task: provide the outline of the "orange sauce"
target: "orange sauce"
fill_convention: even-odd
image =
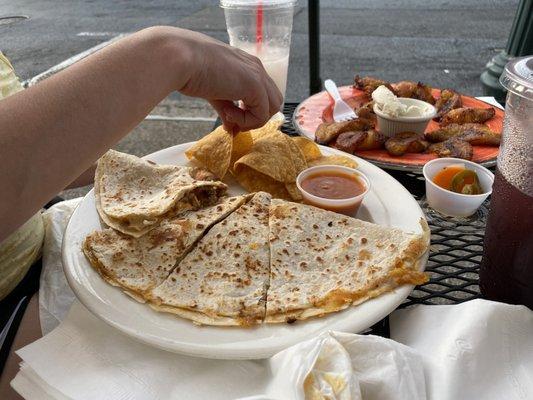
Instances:
[[[434,176],[433,181],[436,185],[443,188],[447,190],[451,190],[452,182],[453,178],[457,173],[462,172],[465,168],[461,166],[453,165],[445,167]]]
[[[366,185],[354,174],[349,174],[337,171],[322,171],[310,175],[302,181],[301,185],[304,190],[318,197],[329,199],[347,199],[359,196],[366,191]]]

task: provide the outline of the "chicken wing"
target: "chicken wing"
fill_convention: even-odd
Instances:
[[[372,125],[370,121],[363,119],[355,119],[350,121],[340,122],[336,122],[322,123],[317,129],[315,133],[315,141],[320,144],[327,144],[337,138],[341,133],[351,131],[363,131],[372,128]]]
[[[495,116],[495,111],[493,107],[485,108],[475,108],[463,107],[461,108],[454,109],[443,115],[440,122],[441,126],[445,126],[454,123],[458,124],[473,123],[483,123],[488,120]]]
[[[371,97],[372,92],[380,86],[383,85],[387,86],[388,88],[392,90],[392,88],[389,82],[372,77],[361,77],[357,74],[354,79],[354,87],[365,92],[367,96]]]
[[[450,139],[440,143],[436,143],[429,146],[428,151],[437,154],[438,157],[452,157],[464,159],[471,160],[473,155],[473,148],[471,144],[465,141],[455,138]]]
[[[431,93],[432,91],[431,87],[420,82],[406,81],[402,81],[392,84],[393,90],[396,96],[417,99],[427,102],[431,104],[435,104],[435,100]]]
[[[450,89],[445,89],[441,91],[440,96],[435,105],[438,111],[435,120],[439,121],[443,115],[454,109],[462,107],[462,99],[460,94]]]
[[[389,154],[395,156],[400,156],[406,153],[419,153],[424,151],[428,148],[429,144],[424,138],[423,135],[413,132],[401,132],[392,137],[387,139],[385,143],[385,147]]]

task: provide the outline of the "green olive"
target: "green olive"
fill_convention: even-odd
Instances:
[[[467,194],[473,195],[482,193],[478,177],[475,171],[465,169],[455,175],[452,179],[451,186],[451,190],[458,193]],[[473,182],[471,183],[464,183],[467,179]]]
[[[477,194],[481,194],[481,190],[480,186],[476,183],[472,183],[474,184],[468,184],[464,185],[460,193],[465,194],[473,195]]]

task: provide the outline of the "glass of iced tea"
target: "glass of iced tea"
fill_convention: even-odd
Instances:
[[[509,61],[500,79],[501,84],[508,89],[502,142],[498,158],[494,184],[484,243],[484,252],[480,272],[480,286],[482,294],[488,299],[515,304],[524,304],[533,310],[533,55]]]

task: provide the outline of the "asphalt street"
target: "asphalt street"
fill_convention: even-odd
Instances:
[[[392,81],[405,79],[426,82],[436,87],[451,87],[470,95],[482,95],[479,76],[488,60],[505,46],[516,9],[519,0],[433,0],[367,1],[329,0],[321,2],[321,77],[334,79],[338,84],[351,84],[355,73],[363,75],[371,74]],[[216,0],[157,0],[153,1],[127,0],[0,0],[0,17],[26,15],[27,19],[0,19],[0,48],[11,60],[21,79],[29,79],[63,61],[122,33],[128,33],[151,25],[166,24],[197,30],[227,42],[223,13]],[[210,130],[210,123],[178,122],[144,122],[119,144],[119,148],[138,154],[145,154],[158,148],[196,139]],[[297,102],[308,96],[309,90],[307,1],[300,0],[295,13],[288,80],[287,101]],[[174,116],[196,116],[212,118],[215,114],[203,101],[172,95],[157,108],[156,113]]]

